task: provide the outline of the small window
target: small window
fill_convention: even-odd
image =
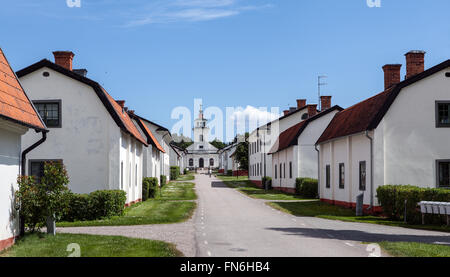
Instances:
[[[436,103],[436,127],[450,127],[450,101],[439,101],[437,102]]]
[[[192,167],[194,166],[194,161],[191,157],[191,159],[189,159],[189,166]]]
[[[339,187],[340,189],[344,189],[345,187],[345,167],[344,163],[340,163],[339,166]]]
[[[279,167],[279,171],[280,179],[282,179],[283,178],[282,173],[282,165],[280,162]]]
[[[62,163],[62,161],[60,160],[30,160],[29,175],[34,177],[36,182],[39,183],[40,183],[41,178],[44,176],[44,169],[45,163],[50,162],[57,162]]]
[[[122,176],[124,176],[123,172],[124,174],[123,162],[121,162],[121,170],[120,168],[121,172],[120,170],[121,178],[120,182],[121,188],[122,189],[123,189],[124,183],[124,177]]]
[[[284,162],[283,167],[283,178],[286,178],[286,165]]]
[[[212,157],[210,160],[210,166],[213,167],[214,165],[214,160]]]
[[[204,139],[203,135],[200,135],[200,142],[203,142],[204,140]]]
[[[275,179],[277,179],[277,166],[276,164],[274,169],[275,175]]]
[[[447,160],[443,161],[438,161],[437,167],[438,171],[438,187],[443,188],[450,188],[450,160]]]
[[[331,179],[330,177],[331,175],[331,169],[330,165],[326,165],[326,188],[331,188],[331,181],[330,183]]]
[[[289,178],[292,179],[293,178],[292,173],[292,162],[289,162]]]
[[[365,191],[366,189],[366,161],[361,161],[359,165],[359,190],[361,191]]]
[[[303,120],[309,119],[308,118],[308,113],[304,113],[301,118]]]
[[[41,117],[47,127],[52,128],[60,128],[61,126],[61,102],[60,100],[57,100],[53,101],[33,101],[33,103]]]
[[[200,144],[199,149],[204,149],[204,147],[205,146],[201,145]]]

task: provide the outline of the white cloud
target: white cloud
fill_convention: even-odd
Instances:
[[[258,127],[272,121],[277,119],[280,117],[279,108],[275,107],[271,108],[270,111],[266,108],[257,108],[249,105],[244,109],[240,108],[235,110],[229,117],[229,119],[236,122],[237,128],[242,130],[244,129],[247,131],[252,131]]]
[[[188,22],[208,21],[228,17],[235,16],[245,12],[271,7],[272,6],[267,4],[259,6],[246,6],[242,5],[243,0],[164,0],[160,1],[157,1],[150,4],[133,14],[133,19],[129,20],[125,25],[127,27],[139,26],[157,23]]]

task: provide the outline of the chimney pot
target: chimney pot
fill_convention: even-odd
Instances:
[[[306,105],[306,99],[298,99],[297,102],[297,109],[301,109],[305,107]]]
[[[73,72],[78,74],[84,77],[86,77],[88,72],[86,69],[73,69]]]
[[[331,102],[332,96],[322,96],[320,97],[321,99],[321,111],[324,111],[331,108]]]
[[[418,50],[414,50],[405,54],[406,58],[406,67],[407,65],[406,72],[407,70],[406,79],[421,73],[424,71],[425,63],[425,56],[426,52],[424,51]]]
[[[125,100],[116,100],[116,102],[120,105],[123,110],[125,106]]]
[[[55,51],[53,53],[55,60],[55,64],[56,64],[65,68],[71,71],[73,70],[73,59],[75,55],[73,52],[69,51]]]
[[[283,113],[285,117],[287,115],[291,112],[288,110],[284,110]]]
[[[402,64],[388,64],[384,66],[383,65],[384,76],[385,90],[389,89],[391,87],[401,82],[401,77],[400,72]]]
[[[310,104],[312,105],[308,105],[308,117],[311,117],[316,115],[317,113],[317,104]]]

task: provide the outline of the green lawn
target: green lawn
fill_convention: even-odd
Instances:
[[[379,244],[383,250],[393,256],[402,257],[450,257],[450,246],[420,243],[410,242],[381,242]]]
[[[226,176],[220,176],[219,174],[218,178],[222,180],[226,185],[232,188],[236,188],[239,191],[253,198],[268,200],[308,200],[300,196],[294,195],[289,194],[274,190],[270,190],[266,192],[265,190],[258,187],[253,184],[246,176],[237,178],[238,177]]]
[[[179,178],[175,181],[188,181],[195,180],[195,176],[192,174],[187,174],[183,175],[179,176]]]
[[[161,190],[161,192],[158,191],[156,195],[156,199],[161,200],[193,200],[197,199],[197,197],[194,189],[195,185],[194,183],[182,182],[170,182],[168,185],[164,186]]]
[[[267,204],[272,207],[279,210],[293,215],[300,216],[315,217],[334,220],[339,220],[343,221],[364,223],[377,224],[418,229],[432,230],[450,232],[450,228],[445,226],[429,225],[412,225],[397,221],[393,221],[386,218],[374,216],[367,216],[357,217],[352,209],[331,205],[330,204],[318,201],[312,202],[287,202],[289,203],[273,202]]]
[[[156,199],[150,199],[144,202],[135,204],[126,208],[124,216],[115,216],[109,219],[88,221],[64,222],[57,223],[57,227],[70,227],[93,226],[122,226],[141,225],[178,223],[188,220],[192,215],[196,207],[196,202],[183,200],[193,200],[197,198],[195,192],[193,183],[185,183],[171,182],[162,188],[161,193],[158,189]]]
[[[164,242],[115,236],[79,235],[73,234],[58,234],[55,236],[50,236],[42,234],[30,234],[17,241],[13,247],[5,251],[0,253],[0,257],[68,257],[73,251],[67,252],[68,245],[75,243],[80,246],[80,256],[83,257],[178,257],[183,255],[172,245]]]

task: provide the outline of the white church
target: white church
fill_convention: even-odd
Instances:
[[[194,143],[186,149],[187,153],[185,157],[187,166],[191,170],[197,169],[212,168],[219,168],[219,158],[218,149],[209,143],[209,139],[210,129],[207,125],[208,120],[204,118],[202,106],[200,106],[199,116],[194,122],[194,126],[193,130],[194,134]]]

